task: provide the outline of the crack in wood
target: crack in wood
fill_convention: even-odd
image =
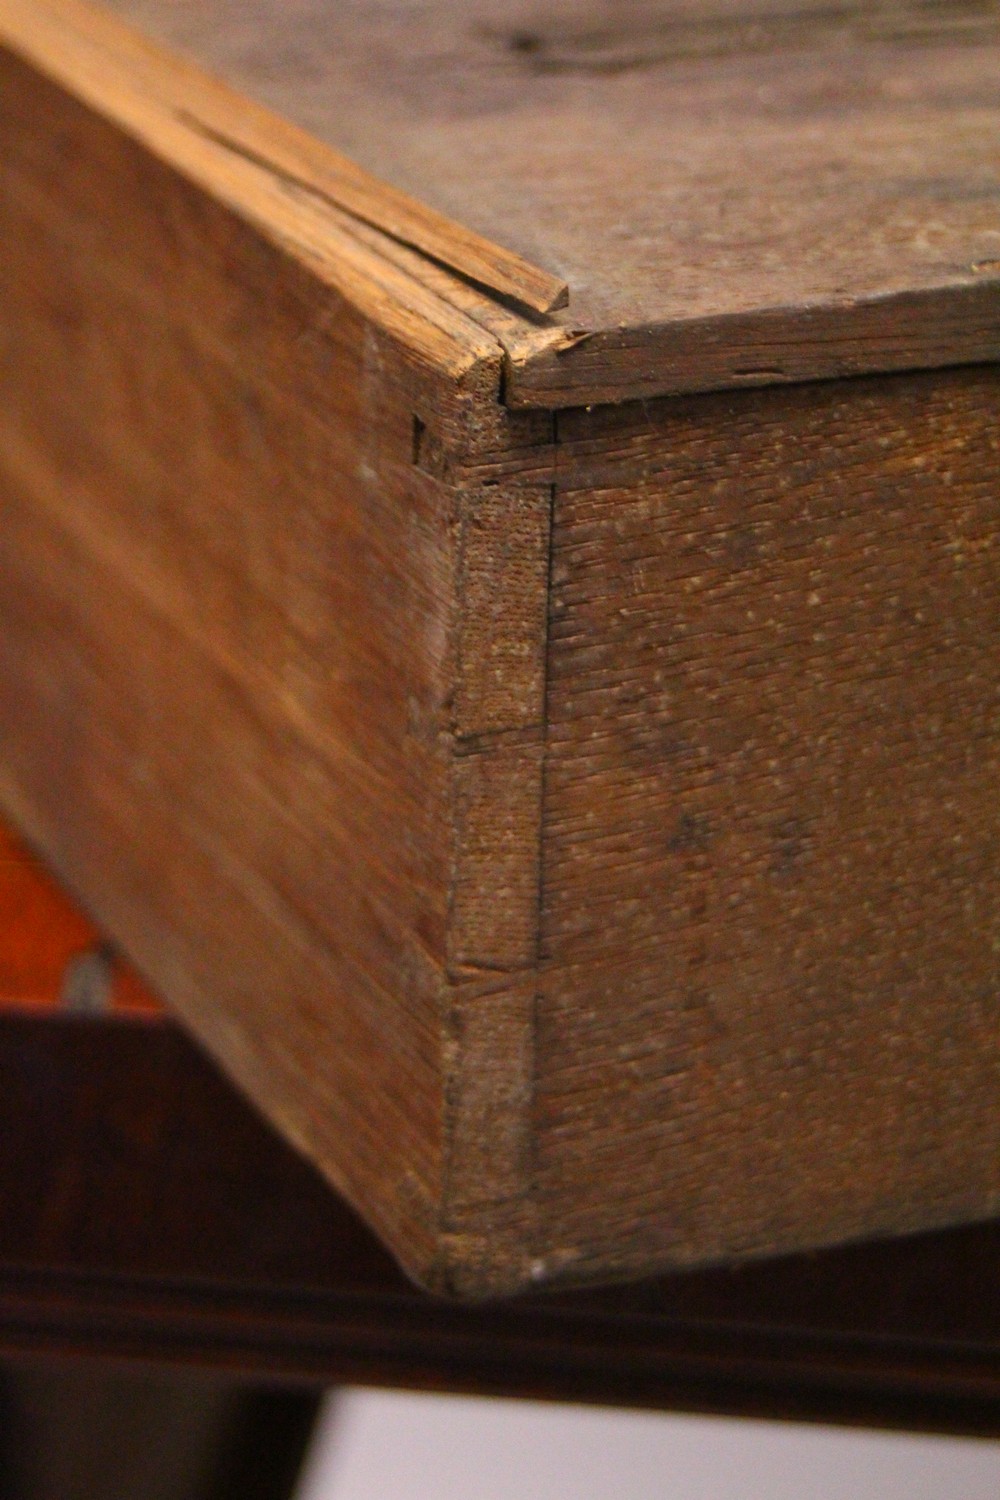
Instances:
[[[176,119],[208,140],[271,174],[289,190],[347,214],[488,294],[544,316],[568,304],[569,292],[565,283],[459,225],[368,174],[346,158],[338,163],[330,151],[330,184],[319,182],[276,159],[276,155],[213,125],[185,107],[171,110]]]

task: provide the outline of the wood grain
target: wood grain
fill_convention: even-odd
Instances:
[[[406,1257],[434,1255],[442,1113],[440,1022],[452,856],[448,715],[454,630],[455,502],[449,488],[412,462],[416,420],[440,440],[465,424],[473,391],[499,384],[498,347],[445,305],[352,241],[343,261],[327,235],[322,254],[292,252],[229,202],[153,154],[130,132],[4,53],[0,113],[5,148],[0,199],[7,280],[0,348],[3,393],[0,684],[3,801],[67,882],[297,1142],[321,1157]],[[335,1168],[335,1137],[352,1142],[353,1165]],[[379,305],[397,312],[395,333],[370,318]]]
[[[563,417],[553,547],[535,1133],[539,1220],[560,1268],[634,1270],[658,1259],[723,1258],[994,1213],[1000,1192],[1000,1012],[997,999],[998,717],[996,646],[1000,624],[1000,376],[994,369],[822,385]]]
[[[590,161],[601,218],[572,230],[595,249],[581,282],[608,339],[642,352],[639,364],[604,362],[599,341],[505,305],[357,217],[204,122],[204,78],[67,0],[0,0],[0,230],[5,284],[0,333],[0,802],[89,911],[284,1133],[350,1198],[415,1276],[442,1291],[473,1296],[757,1255],[993,1214],[1000,1190],[997,976],[997,366],[961,365],[995,349],[993,261],[992,32],[917,45],[912,36],[830,45],[761,46],[761,75],[728,52],[635,70],[688,114],[652,131],[649,162],[674,162],[675,208],[698,198],[689,256],[644,284],[607,218],[621,211],[629,244],[654,244],[634,166],[650,92],[560,93],[573,69],[541,69],[477,112],[480,147],[517,176],[546,246],[551,227],[529,187],[541,172],[563,217],[576,177],[545,153],[555,140]],[[559,409],[589,391],[606,396],[728,382],[726,339],[740,344],[739,378],[770,389]],[[759,152],[760,235],[750,232],[741,149],[721,150],[756,78],[745,142]],[[219,0],[206,61],[241,83],[238,15]],[[620,200],[602,178],[602,112],[630,137]],[[313,10],[292,6],[273,74],[315,103],[290,57]],[[344,120],[396,54],[370,46],[343,93]],[[556,343],[577,372],[597,358],[600,381],[543,385]],[[593,136],[548,131],[568,103],[591,112]],[[747,329],[755,321],[788,355],[760,364]],[[781,385],[789,377],[874,368],[878,377]],[[401,76],[376,139],[387,139],[408,96]],[[524,128],[539,148],[532,159],[495,146]],[[240,22],[270,46],[269,18],[256,7]],[[418,42],[430,13],[416,8],[397,38]],[[176,42],[204,36],[185,7]],[[885,369],[924,362],[951,368],[894,376]],[[439,119],[434,152],[457,142]],[[427,68],[426,37],[406,65]]]
[[[8,47],[98,100],[105,111],[115,96],[146,116],[146,135],[154,139],[165,131],[188,130],[257,167],[284,186],[291,201],[298,195],[345,213],[437,262],[487,290],[541,315],[552,311],[569,300],[565,283],[373,177],[349,159],[194,68],[186,67],[98,8],[75,0],[46,0],[41,4],[4,0],[0,13],[0,33]]]
[[[980,360],[1000,357],[1000,169],[998,165],[1000,12],[993,1],[929,7],[914,0],[859,6],[852,0],[648,0],[616,11],[597,0],[517,0],[500,15],[482,0],[425,0],[393,8],[365,0],[212,0],[212,5],[180,6],[165,0],[113,0],[115,10],[397,187],[563,278],[573,289],[570,309],[547,320],[546,338],[527,322],[507,328],[509,402],[551,407]]]

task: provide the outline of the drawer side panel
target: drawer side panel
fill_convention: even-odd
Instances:
[[[322,269],[246,219],[136,139],[9,54],[0,53],[0,254],[0,801],[77,896],[279,1126],[322,1165],[412,1268],[433,1260],[439,1227],[443,1117],[442,1047],[448,904],[453,858],[449,708],[454,673],[457,528],[453,490],[415,464],[414,432],[453,441],[471,401],[461,379],[482,362],[479,331],[462,356],[460,319],[442,309],[439,329],[420,322],[430,298],[417,288],[401,335],[391,328],[392,294],[380,323],[337,288],[333,226]]]
[[[1000,1205],[1000,673],[1000,370],[986,367],[567,414],[561,419],[549,654],[540,995],[536,1041],[535,1186],[551,1274],[585,1276],[757,1254],[986,1216]]]

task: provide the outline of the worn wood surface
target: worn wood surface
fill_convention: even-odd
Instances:
[[[996,1271],[1000,1240],[996,1223],[724,1271],[693,1273],[597,1292],[541,1295],[477,1308],[457,1307],[415,1290],[350,1210],[256,1116],[180,1033],[160,1021],[53,1020],[1,1011],[0,1021],[0,1346],[5,1355],[68,1355],[160,1362],[280,1380],[363,1383],[990,1435],[1000,1435],[1000,1315]]]
[[[462,425],[476,381],[497,378],[491,341],[417,285],[393,298],[393,269],[348,237],[343,258],[328,218],[315,231],[320,250],[294,253],[253,226],[273,206],[252,163],[233,182],[223,148],[170,168],[115,119],[79,102],[8,52],[1,55],[0,108],[5,299],[0,330],[2,488],[0,679],[3,802],[58,872],[294,1138],[333,1163],[321,1140],[350,1140],[353,1163],[335,1171],[406,1256],[434,1253],[442,1106],[439,1005],[451,858],[448,748],[440,731],[452,680],[452,493],[412,463],[417,411],[435,434]]]
[[[995,358],[1000,352],[1000,8],[991,0],[929,6],[917,0],[833,0],[656,0],[615,8],[596,0],[520,0],[502,10],[466,0],[423,0],[398,7],[344,0],[214,0],[211,5],[176,5],[167,0],[113,0],[114,8],[396,185],[562,278],[570,285],[570,306],[544,329],[507,326],[510,400],[544,407],[690,390]]]
[[[92,58],[44,27],[0,53],[0,208],[6,292],[0,329],[0,611],[0,801],[69,887],[293,1141],[319,1161],[419,1276],[450,1285],[451,1267],[496,1257],[501,1279],[520,1278],[521,1252],[467,1232],[460,1205],[519,1199],[526,1130],[537,901],[550,485],[547,476],[509,490],[470,481],[471,457],[504,450],[511,471],[551,423],[528,418],[512,436],[501,405],[502,347],[452,299],[456,279],[326,204],[291,196],[268,170],[162,109],[159,92],[128,71],[128,47]],[[503,1145],[486,1152],[481,1127],[497,1115]],[[163,90],[184,87],[170,59]]]
[[[994,1213],[1000,1189],[996,927],[997,370],[993,365],[780,387],[809,362],[754,368],[771,389],[558,410],[516,408],[560,335],[346,210],[205,118],[228,94],[73,0],[0,0],[0,506],[0,802],[88,910],[283,1131],[350,1197],[414,1275],[444,1291],[476,1295],[791,1249]],[[994,56],[991,10],[960,40],[866,39],[910,70],[873,156],[857,96],[842,87],[860,21],[778,48],[788,80],[808,79],[864,152],[846,155],[836,234],[792,248],[784,230],[761,263],[788,271],[782,317],[827,371],[970,360],[993,347],[988,102],[982,79]],[[978,257],[974,274],[943,273],[907,194],[927,197],[917,121],[939,123],[943,243]],[[883,275],[864,226],[884,222],[887,193],[914,234],[880,291],[850,280],[846,219],[862,264]],[[725,48],[682,82],[728,121],[749,75]],[[742,311],[722,256],[703,291],[728,329],[774,311],[752,277]],[[830,365],[819,316],[832,318],[853,352]],[[676,386],[664,345],[651,344],[652,389]],[[878,305],[891,350],[851,322]],[[843,274],[847,311],[806,274]],[[874,196],[864,213],[848,188],[863,164]],[[218,62],[236,34],[219,3]],[[512,125],[498,102],[483,131]],[[693,383],[721,383],[702,362]]]
[[[62,1493],[99,1471],[106,1490],[142,1424],[184,1421],[189,1441],[172,1449],[173,1475],[197,1467],[205,1481],[206,1437],[223,1443],[225,1462],[208,1466],[228,1495],[243,1462],[242,1493],[277,1493],[301,1450],[311,1399],[303,1389],[235,1396],[206,1384],[210,1370],[246,1379],[306,1382],[354,1381],[986,1434],[1000,1433],[1000,1290],[996,1223],[723,1271],[682,1275],[597,1293],[550,1294],[462,1310],[416,1291],[339,1197],[269,1129],[181,1033],[148,1010],[96,1018],[37,1008],[52,986],[26,1000],[24,952],[45,958],[91,930],[38,864],[5,835],[0,887],[0,1349],[9,1361],[0,1381],[8,1488],[28,1475]],[[149,1362],[198,1368],[202,1394],[193,1385],[150,1374]],[[66,1420],[80,1409],[80,1383],[101,1414],[81,1427]],[[110,1420],[125,1399],[129,1425],[109,1450]],[[24,1357],[71,1358],[44,1377]],[[127,1379],[121,1360],[142,1360],[142,1380]],[[188,1419],[192,1399],[205,1419],[195,1428]],[[117,1364],[80,1366],[84,1356]]]
[[[270,173],[292,203],[297,198],[342,212],[442,265],[494,295],[502,296],[528,311],[545,315],[566,303],[567,287],[527,262],[367,173],[358,165],[275,114],[254,106],[252,101],[164,52],[81,0],[49,0],[40,6],[25,0],[5,0],[0,20],[7,46],[84,91],[106,108],[113,97],[144,112],[150,134],[187,129],[231,154]]]
[[[658,1258],[740,1253],[958,1220],[1000,1206],[1000,1005],[997,986],[1000,729],[997,665],[1000,611],[1000,370],[993,368],[708,398],[562,417],[554,528],[534,1129],[534,1180],[547,1246],[555,1260],[633,1269]]]

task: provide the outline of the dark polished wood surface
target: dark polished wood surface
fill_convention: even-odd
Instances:
[[[1000,1435],[1000,1223],[602,1290],[545,1295],[474,1307],[442,1303],[411,1287],[373,1237],[312,1170],[277,1139],[173,1024],[150,1017],[90,1018],[7,1011],[0,1013],[0,1346],[9,1353],[92,1354],[199,1365],[309,1382],[361,1382]]]

